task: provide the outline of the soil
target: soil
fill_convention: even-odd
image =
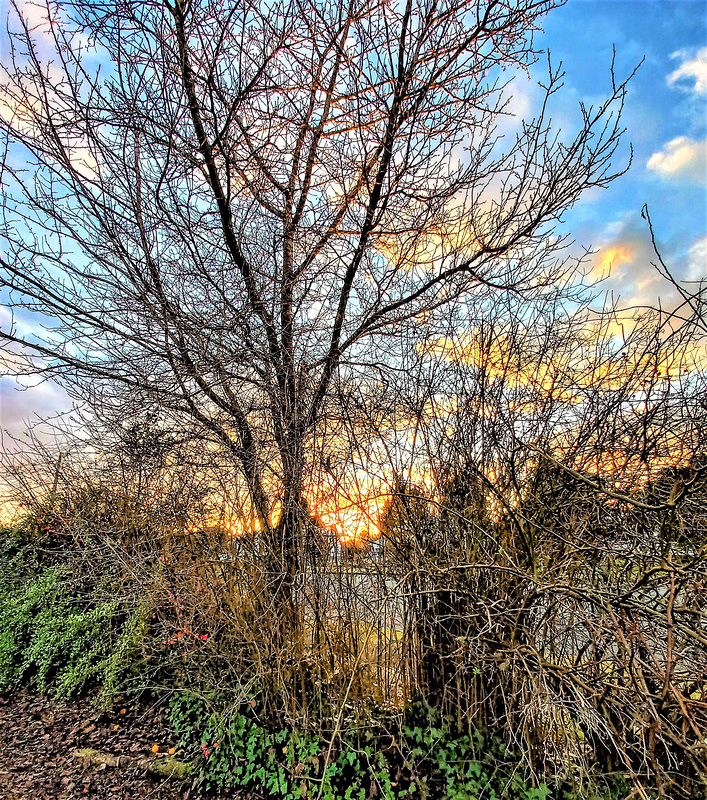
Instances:
[[[88,697],[61,704],[37,695],[16,694],[6,698],[0,697],[0,800],[118,800],[196,800],[205,796],[191,787],[191,782],[151,773],[160,769],[169,775],[169,749],[175,746],[161,709],[154,706],[118,703],[112,712],[99,713],[94,710]]]

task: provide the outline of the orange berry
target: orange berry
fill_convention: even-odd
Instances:
[[[168,751],[169,755],[174,755],[176,751],[176,748],[174,747],[170,747]]]
[[[118,712],[122,715],[124,715],[126,714],[126,710],[127,709],[123,708]]]
[[[155,754],[159,752],[159,745],[155,744],[154,744],[151,749],[152,753],[156,753]]]

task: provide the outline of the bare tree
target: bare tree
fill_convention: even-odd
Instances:
[[[337,381],[362,380],[396,366],[397,334],[422,325],[428,332],[496,292],[528,293],[556,285],[566,266],[552,226],[589,186],[604,186],[619,173],[611,166],[621,135],[619,120],[626,84],[613,78],[606,103],[581,110],[581,122],[572,136],[552,130],[548,106],[562,85],[561,71],[550,68],[539,113],[506,142],[497,131],[509,97],[502,71],[526,68],[536,59],[532,32],[560,0],[352,2],[197,2],[47,3],[45,24],[33,28],[17,6],[2,97],[3,250],[0,283],[17,321],[0,332],[6,348],[28,371],[52,376],[98,412],[128,414],[155,407],[177,424],[196,426],[231,458],[247,487],[253,514],[269,542],[281,585],[290,583],[299,566],[296,541],[315,459],[326,458],[326,426]]]

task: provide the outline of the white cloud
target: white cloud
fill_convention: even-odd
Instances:
[[[692,281],[698,281],[707,280],[707,236],[703,236],[694,242],[689,251],[687,273],[686,271],[685,280]]]
[[[685,51],[679,51],[672,55],[683,59],[681,65],[674,71],[668,75],[667,81],[670,86],[687,79],[695,84],[690,87],[691,91],[700,94],[707,94],[707,47],[699,50],[694,58],[689,59]]]
[[[689,174],[690,176],[705,181],[706,164],[707,140],[698,141],[682,136],[672,140],[665,145],[662,150],[652,154],[647,163],[647,168],[667,177]]]
[[[72,404],[62,388],[49,379],[34,386],[24,386],[11,377],[1,377],[0,382],[0,434],[9,434],[9,439],[4,440],[4,446],[9,447],[13,437],[20,437],[26,428],[42,418],[47,418],[70,409]]]

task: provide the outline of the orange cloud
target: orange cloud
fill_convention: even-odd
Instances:
[[[590,278],[595,279],[602,279],[611,275],[613,269],[622,264],[629,263],[634,259],[636,254],[634,249],[630,245],[626,244],[617,243],[601,250],[596,257],[590,274]]]
[[[511,339],[500,333],[490,340],[476,331],[463,333],[453,338],[441,338],[418,349],[424,354],[483,370],[488,380],[503,380],[509,388],[528,390],[532,399],[516,398],[514,408],[532,413],[535,402],[551,398],[559,403],[572,404],[582,402],[585,390],[595,386],[610,390],[625,387],[639,392],[643,385],[641,377],[652,380],[672,380],[688,371],[703,369],[705,364],[703,348],[662,353],[658,356],[640,349],[634,353],[625,351],[620,359],[617,352],[625,337],[623,322],[617,318],[594,320],[587,318],[582,327],[568,333],[565,345],[550,351],[540,347],[532,334],[518,333]],[[628,329],[632,328],[635,321],[627,319]]]

